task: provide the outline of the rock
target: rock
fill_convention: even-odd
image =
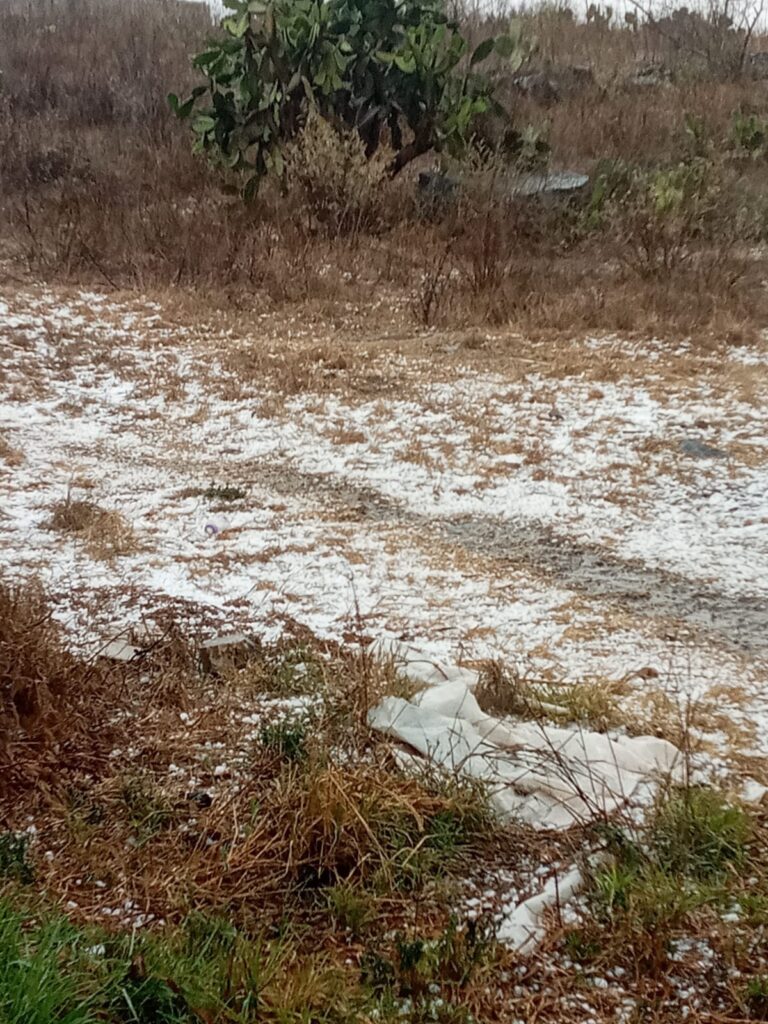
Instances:
[[[516,90],[536,102],[546,105],[558,102],[564,99],[576,97],[595,85],[595,79],[591,67],[584,65],[568,65],[560,67],[553,67],[529,73],[516,75],[512,80],[512,84]]]
[[[768,787],[751,778],[746,778],[743,782],[742,789],[740,795],[743,802],[750,804],[762,804],[768,792]]]
[[[186,794],[186,801],[194,803],[203,809],[209,808],[212,804],[213,800],[211,794],[204,790],[196,790]]]
[[[125,663],[133,661],[141,652],[140,649],[136,647],[124,640],[118,639],[114,639],[98,651],[98,656],[111,661]]]
[[[213,675],[220,675],[228,670],[235,670],[244,668],[254,651],[254,645],[251,639],[243,633],[237,633],[213,638],[200,645],[199,652],[200,664],[205,673]]]
[[[764,80],[768,78],[768,51],[761,51],[748,56],[748,69],[753,78]]]
[[[680,449],[684,454],[692,456],[696,458],[723,459],[728,457],[727,453],[713,447],[695,438],[685,438],[680,443]]]
[[[513,198],[542,198],[551,197],[564,198],[585,192],[590,180],[588,175],[579,172],[567,171],[560,172],[546,171],[517,174],[500,180],[498,184],[499,192]],[[419,174],[419,190],[430,200],[435,203],[451,202],[455,200],[461,188],[460,180],[436,170]]]
[[[537,72],[517,77],[514,82],[516,88],[525,96],[545,105],[557,102],[560,98],[559,92],[555,83],[545,72]]]
[[[510,194],[514,196],[525,197],[539,197],[551,195],[560,195],[577,193],[585,189],[589,182],[589,176],[578,172],[557,172],[532,173],[521,177],[513,181]]]
[[[638,89],[657,88],[668,85],[672,80],[672,72],[662,62],[654,61],[646,61],[641,63],[628,75],[624,78],[623,83],[625,89],[634,90]]]

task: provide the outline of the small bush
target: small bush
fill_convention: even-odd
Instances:
[[[275,753],[285,760],[295,762],[301,762],[307,759],[307,752],[308,722],[304,719],[288,719],[264,726],[260,733],[260,741],[263,747]]]
[[[746,848],[751,832],[750,820],[742,809],[725,802],[720,795],[708,789],[693,788],[683,791],[662,805],[656,817],[653,828],[654,843],[659,861],[667,871],[706,881],[720,878],[726,872],[741,865],[746,855]]]
[[[24,884],[30,884],[34,879],[34,873],[27,859],[28,849],[28,836],[11,832],[0,833],[0,878],[14,880]]]
[[[669,273],[693,258],[696,242],[703,243],[712,232],[720,205],[720,183],[713,167],[703,160],[648,172],[635,171],[630,177],[626,191],[614,191],[609,217],[627,249],[628,263],[640,274],[646,276]]]
[[[248,493],[246,489],[236,485],[225,484],[221,485],[211,483],[203,493],[203,497],[210,502],[227,503],[237,502],[245,499]]]
[[[286,149],[286,177],[288,188],[296,194],[301,208],[306,209],[314,221],[331,235],[356,233],[362,231],[374,231],[393,219],[396,189],[390,182],[387,170],[390,155],[381,150],[369,160],[366,156],[364,144],[357,133],[338,130],[314,110],[309,115],[301,133]]]
[[[603,827],[610,858],[607,864],[594,873],[592,898],[597,918],[611,925],[615,937],[632,945],[637,954],[657,964],[663,961],[673,934],[694,910],[708,906],[718,907],[726,902],[733,869],[744,865],[751,828],[749,820],[741,809],[727,803],[721,795],[711,790],[692,788],[661,800],[649,824],[642,830],[628,830],[616,825]]]
[[[744,158],[752,160],[758,160],[768,155],[768,119],[762,118],[755,114],[737,112],[734,116],[731,129],[731,142],[734,154],[738,158]]]

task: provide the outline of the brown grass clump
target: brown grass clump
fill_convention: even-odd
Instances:
[[[55,789],[68,769],[89,771],[99,757],[110,730],[91,701],[100,681],[97,672],[66,650],[59,626],[53,621],[41,591],[33,584],[13,586],[0,582],[0,788],[7,793],[32,786]]]
[[[625,723],[617,698],[627,692],[625,681],[591,680],[575,683],[560,683],[535,679],[515,671],[497,660],[483,664],[480,682],[475,694],[484,711],[498,717],[517,717],[527,719],[552,719],[563,722],[576,723],[597,731],[603,731]]]
[[[24,460],[24,456],[22,451],[14,446],[0,433],[0,460],[5,462],[9,467],[15,467],[21,465]]]
[[[105,510],[90,500],[74,499],[70,496],[54,504],[49,522],[49,528],[55,531],[73,535],[82,540],[87,551],[93,558],[105,560],[135,553],[138,549],[135,533],[122,514],[114,510]]]
[[[400,776],[389,763],[336,765],[309,762],[288,767],[271,755],[254,765],[254,782],[238,794],[237,805],[242,811],[258,800],[260,812],[240,841],[230,849],[225,873],[212,870],[217,860],[216,851],[199,846],[190,863],[199,897],[216,904],[223,900],[247,918],[254,911],[254,900],[277,913],[283,896],[343,884],[367,887],[373,899],[390,892],[407,895],[423,887],[435,864],[442,860],[447,873],[460,850],[442,858],[430,838],[435,822],[449,821],[455,824],[464,852],[482,841],[483,811],[472,804],[468,791],[447,792]],[[213,810],[206,820],[207,829],[224,839],[234,823],[235,806],[229,802]]]
[[[57,531],[67,533],[84,533],[92,529],[98,522],[105,512],[94,503],[87,500],[73,499],[70,496],[54,505],[49,523],[50,528]]]

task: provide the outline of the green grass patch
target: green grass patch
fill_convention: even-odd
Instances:
[[[0,833],[0,878],[19,882],[23,884],[31,884],[34,879],[34,872],[28,860],[28,839],[27,835],[11,832]]]
[[[15,907],[9,895],[0,900],[0,1020],[5,1024],[225,1024],[364,1024],[374,1018],[383,1021],[403,1020],[403,999],[408,999],[410,1021],[470,1021],[470,1016],[462,1005],[462,993],[494,955],[493,936],[475,926],[460,929],[454,920],[435,938],[399,933],[387,947],[369,948],[359,965],[335,961],[331,953],[308,949],[300,934],[286,930],[270,937],[244,934],[223,918],[198,913],[189,915],[181,924],[151,935],[113,936],[91,928],[78,928],[54,912]]]
[[[247,497],[247,490],[237,485],[225,484],[216,484],[212,482],[203,493],[203,497],[208,501],[212,503],[232,503],[243,500]]]
[[[259,739],[262,747],[275,754],[281,758],[293,762],[303,762],[308,758],[307,743],[309,728],[309,722],[307,718],[290,718],[266,725],[260,730]]]
[[[174,811],[171,803],[151,778],[143,776],[131,776],[123,782],[120,793],[127,818],[139,843],[144,843],[172,825],[174,820]]]
[[[594,871],[590,896],[596,924],[595,928],[577,929],[566,940],[576,960],[598,959],[606,949],[615,954],[617,943],[641,958],[662,962],[674,934],[683,928],[693,912],[707,908],[716,912],[726,907],[743,884],[740,880],[747,866],[752,825],[748,814],[711,789],[693,787],[669,794],[661,800],[646,827],[639,830],[612,824],[601,828],[609,859]]]

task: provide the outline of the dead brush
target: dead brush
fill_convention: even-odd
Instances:
[[[481,708],[486,713],[500,718],[522,716],[530,714],[532,707],[539,703],[535,691],[521,674],[511,670],[502,660],[492,660],[484,663],[481,669],[481,677],[475,695]]]
[[[67,497],[52,506],[48,528],[58,532],[74,535],[83,542],[85,549],[91,557],[101,560],[106,560],[135,553],[138,549],[137,539],[133,529],[122,514],[115,510],[108,510],[87,499],[74,499],[69,492]]]
[[[333,236],[349,235],[380,230],[386,222],[395,219],[401,202],[397,184],[392,182],[386,168],[393,155],[381,149],[372,160],[367,159],[362,141],[357,135],[338,131],[324,118],[311,112],[300,134],[287,148],[287,186],[299,192],[301,200],[299,205],[319,228]]]
[[[74,767],[87,772],[103,753],[113,730],[99,717],[99,700],[107,695],[108,687],[97,669],[79,660],[66,649],[58,626],[53,620],[42,593],[33,583],[18,588],[0,582],[0,769],[0,788],[7,792],[34,786],[55,788],[66,771]]]
[[[301,763],[287,762],[269,784],[263,773],[274,773],[273,757],[253,768],[253,782],[236,796],[237,810],[232,801],[211,810],[205,824],[211,835],[221,836],[221,847],[197,848],[191,867],[200,896],[217,903],[223,901],[246,912],[257,905],[266,913],[282,912],[285,895],[350,882],[371,887],[376,892],[397,894],[419,889],[435,869],[436,859],[446,871],[452,859],[482,839],[484,806],[467,790],[432,789],[416,778],[404,777],[385,761],[378,763],[334,765],[321,758]],[[218,871],[222,849],[226,851],[226,871]]]
[[[457,274],[452,255],[452,240],[439,239],[434,246],[428,246],[423,250],[425,254],[418,270],[417,284],[411,297],[411,306],[418,321],[425,327],[430,327],[445,317],[451,305],[452,281]]]
[[[139,651],[138,665],[147,683],[144,700],[148,708],[162,708],[187,709],[195,697],[199,697],[204,689],[197,645],[194,640],[173,616],[162,617],[154,633],[148,637],[146,628],[136,632],[132,637]]]
[[[476,693],[481,708],[489,714],[499,717],[515,717],[538,720],[547,719],[570,723],[577,723],[597,731],[603,731],[621,724],[623,720],[617,699],[628,691],[624,681],[599,680],[565,683],[534,679],[514,670],[501,661],[489,661],[482,666],[481,677]]]
[[[5,462],[6,466],[15,467],[21,465],[24,460],[24,456],[22,451],[12,445],[9,440],[0,433],[0,461]]]
[[[335,344],[325,343],[314,345],[308,348],[290,348],[284,345],[278,350],[266,347],[260,340],[256,345],[250,341],[244,345],[233,345],[226,355],[226,366],[237,374],[238,379],[245,382],[256,381],[273,381],[284,394],[292,395],[310,392],[317,394],[335,392],[341,387],[356,387],[365,373],[366,361],[352,349]]]

